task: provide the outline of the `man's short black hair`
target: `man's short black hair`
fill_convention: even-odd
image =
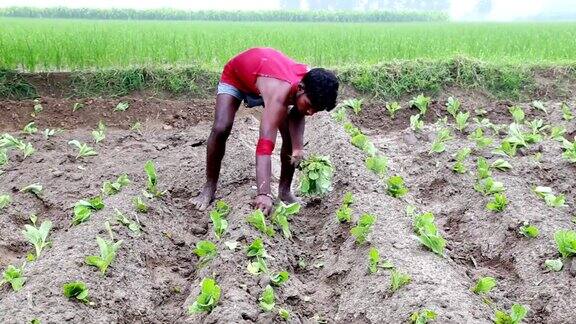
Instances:
[[[331,111],[336,105],[339,83],[337,77],[331,72],[322,68],[313,68],[303,77],[302,82],[304,86],[304,90],[309,99],[312,106],[316,111],[324,111],[322,110]]]

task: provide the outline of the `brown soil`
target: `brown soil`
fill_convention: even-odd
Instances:
[[[213,100],[167,100],[135,96],[118,99],[84,99],[85,109],[72,113],[73,100],[48,97],[41,99],[45,110],[32,119],[32,101],[0,101],[0,130],[32,142],[37,152],[26,160],[13,150],[0,178],[0,194],[9,193],[14,201],[0,213],[0,267],[22,264],[31,248],[20,233],[32,212],[55,223],[50,236],[52,243],[37,260],[25,266],[26,285],[16,294],[6,285],[0,287],[0,323],[22,323],[38,317],[43,323],[79,322],[86,323],[266,323],[280,321],[276,312],[262,313],[257,301],[269,278],[247,273],[245,247],[261,235],[245,221],[254,192],[254,145],[257,139],[259,111],[241,108],[228,143],[218,195],[234,208],[229,217],[230,229],[221,241],[215,238],[207,213],[194,210],[189,202],[204,182],[205,144],[212,121]],[[290,221],[294,238],[263,238],[268,252],[273,258],[267,262],[272,271],[288,270],[291,280],[276,290],[276,305],[290,310],[293,324],[325,320],[331,323],[405,323],[412,312],[426,307],[438,312],[438,323],[490,323],[496,308],[509,309],[514,302],[530,306],[528,323],[571,323],[576,297],[572,284],[575,268],[567,259],[564,270],[558,273],[545,272],[543,260],[559,257],[552,238],[555,230],[575,228],[570,219],[575,212],[576,168],[563,160],[559,143],[548,140],[509,159],[514,168],[506,173],[494,171],[493,176],[504,183],[510,204],[504,213],[496,214],[484,210],[487,198],[473,190],[474,174],[455,175],[451,170],[451,156],[461,147],[474,145],[461,134],[447,145],[446,153],[429,156],[428,152],[436,127],[432,124],[443,112],[444,101],[451,94],[463,100],[463,110],[485,107],[492,122],[510,123],[505,107],[512,103],[497,103],[474,93],[445,93],[435,99],[422,134],[414,137],[407,120],[414,111],[402,110],[393,121],[387,116],[381,103],[368,103],[361,114],[351,118],[390,160],[389,174],[402,174],[411,192],[403,200],[385,195],[384,181],[365,169],[363,153],[351,146],[343,128],[324,113],[310,118],[307,128],[308,152],[330,155],[335,167],[334,190],[324,199],[311,201]],[[160,189],[168,191],[163,198],[148,201],[151,209],[147,214],[137,214],[145,232],[137,236],[121,225],[112,225],[117,238],[125,240],[106,277],[83,262],[85,256],[98,254],[95,236],[105,237],[104,221],[114,219],[115,207],[134,220],[136,216],[130,200],[147,186],[143,166],[147,160],[153,160],[158,171]],[[425,250],[412,232],[412,221],[404,213],[408,203],[435,214],[440,230],[448,242],[446,259]],[[133,182],[118,194],[104,199],[106,206],[85,223],[70,228],[73,203],[99,194],[102,183],[126,172]],[[351,225],[338,224],[334,214],[347,190],[355,194],[354,221],[364,212],[378,216],[369,244],[357,246],[349,233]],[[377,247],[382,257],[412,276],[412,282],[392,295],[388,292],[390,272],[383,270],[373,276],[367,272],[369,246]],[[201,279],[213,275],[223,290],[219,304],[210,314],[189,316],[185,311],[198,294]],[[101,119],[109,127],[104,142],[92,145],[99,155],[75,160],[75,149],[66,143],[73,139],[92,143],[91,132]],[[546,185],[567,196],[568,208],[549,208],[530,191],[532,185]],[[63,283],[80,279],[88,284],[92,306],[70,301],[61,294]],[[217,243],[220,255],[200,269],[193,251],[196,242],[207,239]],[[557,102],[547,102],[550,112],[547,117],[523,104],[530,120],[536,115],[576,133],[576,126],[561,120]],[[470,291],[477,278],[489,275],[495,277],[499,284],[489,295],[492,305]],[[19,129],[34,119],[39,129],[61,128],[65,131],[47,140],[41,134],[25,135]],[[540,238],[529,240],[516,233],[523,220],[540,227]],[[34,182],[45,186],[40,198],[17,190]],[[495,160],[489,149],[474,152],[466,165],[473,171],[476,155]],[[112,112],[119,100],[131,103],[127,112]],[[237,251],[228,250],[223,241],[239,241]],[[128,129],[137,121],[143,123],[141,134]],[[273,155],[273,174],[279,175],[279,158]],[[542,151],[542,161],[537,165],[531,154]]]

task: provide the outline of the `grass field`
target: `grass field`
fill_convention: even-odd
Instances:
[[[29,71],[56,70],[69,70],[146,65],[164,65],[198,64],[217,71],[233,55],[247,48],[255,46],[269,46],[277,48],[301,61],[314,65],[334,67],[346,64],[373,63],[398,59],[428,58],[433,59],[447,59],[460,55],[492,62],[515,63],[561,63],[573,61],[576,50],[576,23],[548,23],[544,24],[524,23],[510,24],[416,23],[368,24],[342,23],[274,23],[129,21],[103,21],[0,18],[0,67],[13,69],[17,68]]]

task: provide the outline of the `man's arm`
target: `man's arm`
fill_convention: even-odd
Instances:
[[[268,196],[272,193],[270,184],[271,178],[271,149],[275,144],[279,126],[282,121],[287,115],[286,101],[290,91],[290,84],[283,81],[271,78],[259,77],[257,80],[256,85],[262,95],[265,105],[265,107],[260,124],[260,136],[256,154],[256,173],[257,191],[258,195],[255,201],[256,207],[262,210],[265,214],[269,214],[272,208],[273,200]]]

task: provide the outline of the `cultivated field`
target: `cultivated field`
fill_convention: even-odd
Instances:
[[[269,46],[277,48],[301,61],[312,65],[334,67],[350,64],[374,63],[398,59],[428,58],[445,60],[460,55],[498,63],[559,63],[573,61],[576,50],[576,23],[465,24],[447,23],[395,23],[385,24],[341,23],[309,23],[263,22],[259,23],[225,22],[106,21],[0,18],[0,68],[19,68],[31,71],[46,70],[69,70],[116,67],[127,67],[133,65],[197,64],[218,71],[228,59],[246,48],[257,46]]]

